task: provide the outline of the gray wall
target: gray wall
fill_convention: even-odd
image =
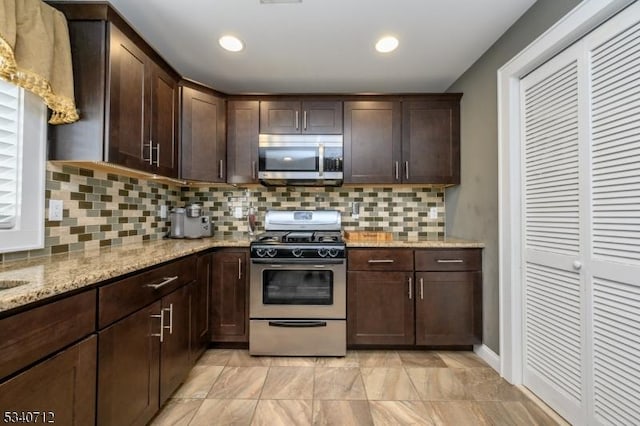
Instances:
[[[481,241],[485,243],[483,268],[484,274],[483,295],[484,343],[499,355],[499,337],[498,234],[498,163],[497,70],[538,37],[581,1],[575,0],[539,0],[446,91],[463,93],[461,105],[461,185],[446,190],[446,235]]]

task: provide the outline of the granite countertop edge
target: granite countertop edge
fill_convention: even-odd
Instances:
[[[0,313],[18,308],[72,291],[87,287],[156,265],[193,254],[216,248],[249,247],[250,241],[246,239],[214,238],[192,240],[175,240],[167,239],[142,242],[128,245],[61,254],[24,260],[8,261],[0,266],[0,284],[15,281],[28,281],[27,284],[0,290]],[[484,244],[477,242],[452,238],[438,240],[350,241],[346,241],[347,247],[392,248],[483,248]]]

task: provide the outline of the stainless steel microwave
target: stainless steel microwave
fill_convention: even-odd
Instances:
[[[343,181],[343,135],[285,135],[259,134],[259,146],[258,179],[264,186],[341,186]]]

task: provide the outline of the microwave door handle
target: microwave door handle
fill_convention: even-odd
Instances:
[[[322,177],[324,172],[324,161],[325,149],[324,144],[320,144],[318,145],[319,159],[319,164],[318,173],[319,177]]]

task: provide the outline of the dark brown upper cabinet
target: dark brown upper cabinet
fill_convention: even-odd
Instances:
[[[50,142],[49,155],[50,160],[104,161],[143,171],[171,177],[178,177],[178,151],[177,136],[178,114],[178,74],[130,28],[123,19],[107,4],[80,4],[51,2],[52,6],[64,11],[68,21],[74,70],[74,86],[76,102],[81,119],[76,123],[49,127]]]
[[[458,99],[438,101],[403,101],[402,112],[402,183],[409,183],[460,184],[460,112]]]
[[[406,183],[429,184],[459,184],[460,180],[460,94],[444,94],[442,95],[426,95],[419,98],[396,98],[400,100],[351,101],[344,104],[345,183]]]
[[[257,183],[258,163],[259,112],[259,101],[255,100],[228,100],[227,105],[227,182],[232,184]]]
[[[181,85],[181,171],[180,175],[181,179],[211,182],[226,182],[225,105],[224,99],[212,93],[206,88],[193,85],[189,86]]]
[[[342,102],[338,101],[314,100],[282,100],[272,101],[260,101],[260,133],[269,134],[342,134]]]
[[[401,139],[401,105],[399,101],[353,101],[344,103],[344,183],[400,183]]]

